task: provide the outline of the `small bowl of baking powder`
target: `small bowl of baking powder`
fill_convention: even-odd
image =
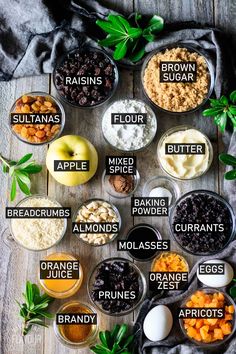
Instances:
[[[146,148],[153,140],[156,134],[157,128],[157,122],[155,113],[150,106],[141,100],[131,99],[123,99],[113,102],[104,113],[102,121],[102,130],[104,138],[108,144],[112,146],[116,150],[124,152],[137,152]]]

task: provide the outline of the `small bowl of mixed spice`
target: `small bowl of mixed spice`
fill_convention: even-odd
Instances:
[[[127,259],[115,257],[104,260],[95,267],[90,276],[88,282],[88,292],[91,302],[102,312],[110,316],[122,316],[132,312],[135,308],[141,304],[145,297],[147,289],[146,280],[143,274],[137,266]]]
[[[51,95],[45,92],[31,92],[23,95],[17,99],[10,110],[9,125],[12,132],[19,140],[32,145],[41,145],[49,143],[59,137],[63,130],[65,122],[65,112],[61,103]]]
[[[93,108],[101,105],[111,98],[117,88],[119,76],[117,67],[114,61],[102,50],[86,46],[85,47],[76,49],[69,52],[62,58],[54,69],[53,76],[54,85],[60,98],[71,105],[78,108]]]
[[[205,53],[192,46],[180,43],[174,45],[162,47],[155,50],[147,57],[142,66],[141,79],[144,92],[150,102],[161,110],[165,112],[176,114],[190,113],[195,111],[205,104],[211,95],[214,84],[214,69],[212,64]],[[193,72],[188,72],[191,68],[191,64]],[[185,64],[189,65],[188,70]],[[164,63],[166,67],[162,66]]]
[[[135,174],[131,175],[132,174],[122,175],[107,175],[105,169],[102,176],[102,180],[103,186],[106,192],[113,197],[118,198],[123,198],[130,197],[136,191],[140,181],[140,175],[137,169],[136,168]]]

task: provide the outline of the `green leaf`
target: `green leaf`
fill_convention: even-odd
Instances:
[[[33,155],[34,154],[30,153],[28,154],[27,154],[24,156],[17,162],[17,166],[18,166],[26,162],[31,159],[31,158]]]
[[[24,183],[28,186],[30,186],[31,183],[28,173],[24,172],[21,170],[15,170],[15,174],[17,178],[18,178]]]
[[[226,165],[235,166],[236,166],[236,157],[233,157],[235,156],[229,154],[221,153],[219,156],[219,160]]]
[[[11,202],[14,201],[14,200],[16,196],[16,187],[17,185],[15,176],[14,178],[13,176],[11,188],[10,197]]]
[[[15,170],[15,166],[11,166],[9,170],[9,175],[12,176],[13,176]]]
[[[135,16],[135,22],[138,27],[140,27],[139,22],[142,18],[142,15],[136,12],[134,18]]]
[[[236,286],[234,286],[230,288],[230,294],[232,298],[236,298]]]
[[[220,131],[223,133],[225,131],[227,120],[227,113],[225,112],[222,113],[217,115],[214,119],[215,124],[219,126]]]
[[[111,353],[113,354],[117,353],[118,350],[121,349],[118,343],[116,341],[113,345]]]
[[[236,90],[232,92],[231,92],[230,96],[230,100],[234,103],[236,103]]]
[[[21,181],[21,180],[17,175],[16,179],[17,177],[17,182],[20,189],[25,195],[30,195],[31,193],[29,188],[25,183]]]
[[[139,28],[130,28],[128,31],[129,38],[130,37],[132,38],[135,39],[139,38],[142,34],[142,30]]]
[[[96,347],[95,345],[96,350],[101,350],[101,353],[103,354],[107,354],[105,353],[110,354],[111,354],[111,351],[104,346],[102,345],[97,344]]]
[[[104,346],[108,347],[108,344],[106,338],[105,332],[101,331],[100,333],[99,331],[99,338],[101,342]]]
[[[228,102],[228,98],[225,96],[221,96],[220,100],[220,104],[221,103],[225,105],[226,105],[230,102]]]
[[[52,314],[46,311],[37,311],[37,315],[38,314],[45,318],[52,319],[55,317],[54,314]]]
[[[119,18],[120,16],[110,14],[108,17],[108,20],[118,29],[122,32],[125,32],[126,28],[126,26],[125,28]]]
[[[142,59],[145,54],[145,48],[141,48],[141,49],[134,53],[129,56],[129,57],[132,62],[136,62]]]
[[[153,34],[149,31],[146,29],[143,31],[143,37],[149,42],[153,42],[155,39],[156,38],[154,34]]]
[[[227,112],[228,116],[229,116],[234,128],[235,130],[236,128],[236,116],[233,115],[229,112]]]
[[[128,21],[122,16],[120,16],[118,15],[117,17],[122,24],[126,31],[127,33],[130,28],[131,27]]]
[[[134,335],[129,335],[131,336],[128,336],[123,344],[122,344],[124,348],[128,348],[130,344],[134,341]]]
[[[116,342],[119,344],[125,336],[128,330],[128,326],[126,324],[122,324],[120,328],[118,333],[117,334],[116,338]]]
[[[111,34],[120,35],[122,37],[124,36],[125,32],[125,31],[118,28],[112,23],[108,21],[98,20],[96,20],[96,24],[101,28],[107,33]]]
[[[99,42],[97,43],[101,46],[106,47],[110,47],[110,46],[112,47],[116,45],[116,44],[120,42],[121,38],[115,35],[108,34],[108,35],[105,39],[97,41]]]
[[[96,346],[90,347],[90,350],[96,354],[104,354],[104,353],[103,349],[97,348],[97,344]]]
[[[164,22],[163,18],[157,15],[155,15],[149,20],[147,30],[148,28],[149,32],[155,34],[163,30],[164,26]]]
[[[113,56],[115,60],[120,60],[125,57],[125,56],[127,52],[128,47],[127,44],[127,40],[128,39],[124,40],[117,44]]]
[[[232,180],[236,179],[236,170],[232,170],[227,172],[226,172],[224,176],[226,180]]]
[[[229,105],[229,109],[230,113],[233,113],[231,114],[236,115],[236,106],[231,105],[230,107]]]
[[[26,290],[25,297],[28,304],[28,306],[32,305],[33,301],[33,292],[32,283],[28,281],[26,283]]]
[[[30,165],[26,167],[21,171],[25,171],[23,172],[30,174],[34,174],[38,173],[42,171],[42,166],[37,164],[34,164]]]
[[[203,116],[214,116],[222,112],[223,112],[223,108],[210,108],[203,111]]]
[[[211,106],[214,107],[219,108],[220,107],[224,107],[224,104],[221,103],[220,100],[216,99],[209,99],[210,103]]]
[[[8,166],[4,163],[3,162],[2,169],[3,173],[8,173]]]
[[[114,342],[116,338],[120,328],[120,325],[116,324],[113,328],[113,330],[111,332],[111,337]]]

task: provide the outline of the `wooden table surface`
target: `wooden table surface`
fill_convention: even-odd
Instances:
[[[102,188],[101,177],[104,167],[104,161],[105,155],[115,153],[104,141],[101,130],[101,119],[105,106],[90,111],[72,108],[64,104],[66,112],[66,124],[63,134],[78,134],[86,137],[95,145],[99,153],[99,167],[95,177],[88,184],[78,187],[66,187],[57,183],[48,173],[45,164],[47,146],[39,147],[33,147],[21,142],[10,133],[8,125],[8,116],[9,110],[15,99],[26,92],[35,91],[42,91],[56,94],[50,74],[41,76],[24,78],[0,84],[1,152],[4,156],[16,159],[29,152],[33,152],[35,159],[44,166],[43,172],[34,179],[32,192],[47,195],[55,199],[64,206],[72,206],[72,213],[81,202],[93,197],[101,197],[111,201],[119,208],[123,220],[122,237],[131,226],[143,221],[151,223],[159,229],[164,239],[170,238],[167,218],[162,217],[131,218],[130,213],[130,198],[120,200],[109,197]],[[19,247],[13,241],[6,245],[2,237],[0,241],[0,310],[1,326],[0,354],[54,354],[75,353],[76,351],[70,350],[59,343],[56,338],[51,324],[49,329],[37,328],[28,335],[24,344],[20,336],[21,324],[15,299],[21,299],[26,280],[37,282],[37,273],[40,260],[47,254],[57,251],[67,251],[77,254],[84,268],[85,274],[85,279],[82,287],[74,298],[83,301],[88,301],[86,286],[87,277],[92,268],[101,260],[113,256],[117,256],[116,243],[97,248],[92,248],[78,241],[72,233],[69,225],[66,235],[60,244],[46,252],[29,252]],[[117,10],[128,14],[136,10],[146,14],[159,14],[167,21],[189,21],[194,20],[203,24],[207,23],[235,34],[236,30],[236,0],[138,0],[114,1],[108,0],[104,3]],[[208,118],[203,118],[200,111],[191,115],[173,116],[157,112],[158,124],[158,133],[153,143],[144,151],[137,154],[138,169],[141,176],[141,182],[136,195],[141,195],[143,186],[147,179],[156,175],[164,175],[157,162],[156,153],[157,142],[163,132],[174,126],[187,123],[201,129],[210,137],[214,150],[214,160],[210,171],[204,176],[195,180],[178,183],[182,194],[189,191],[202,188],[222,193],[222,171],[217,160],[218,152],[223,150],[223,145],[215,127],[209,118],[206,125],[202,123]],[[140,72],[121,70],[119,87],[114,98],[143,98],[140,82]],[[2,177],[0,186],[1,214],[1,231],[5,230],[9,223],[4,219],[5,207],[11,205],[8,201],[9,185],[7,178]],[[128,322],[131,326],[137,314],[133,313],[125,317],[112,318],[104,315],[100,316],[101,322],[101,328],[111,328],[114,323]],[[150,267],[150,262],[146,264],[139,264],[142,270],[147,274]],[[56,310],[63,301],[56,300],[52,306],[52,310]],[[191,265],[196,261],[197,257],[186,255]],[[172,242],[172,250],[182,251]],[[90,352],[87,348],[79,352],[85,354]],[[16,203],[24,196],[19,194]],[[129,257],[122,252],[121,256]]]

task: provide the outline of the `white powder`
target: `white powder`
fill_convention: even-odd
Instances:
[[[53,246],[61,237],[65,227],[65,219],[39,218],[19,219],[11,219],[11,227],[13,235],[18,242],[23,246],[29,249],[34,250],[42,250]],[[50,200],[46,198],[38,197],[35,197],[24,200],[18,207],[32,207],[36,208],[45,207],[59,207],[59,204]]]
[[[106,111],[103,117],[102,125],[103,133],[106,139],[110,144],[119,149],[126,151],[132,151],[140,149],[144,147],[150,143],[153,139],[155,135],[157,127],[157,124],[155,115],[151,108],[144,102],[133,99],[126,99],[114,102]],[[111,124],[111,113],[147,113],[147,124]]]

